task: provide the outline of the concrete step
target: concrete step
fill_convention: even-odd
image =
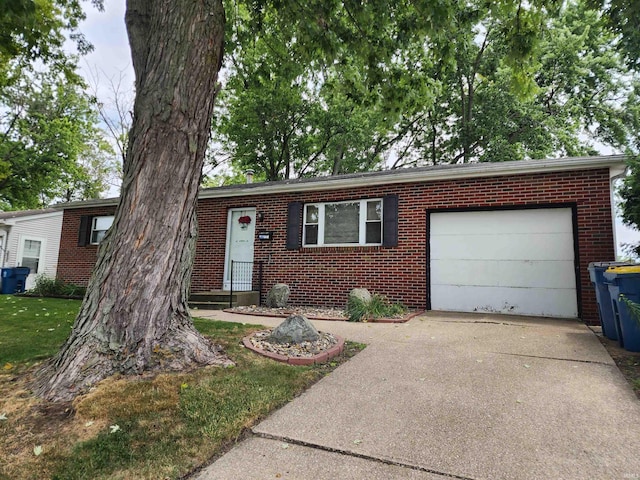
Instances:
[[[207,292],[195,292],[190,295],[189,304],[190,308],[211,309],[220,309],[229,308],[230,302],[233,307],[238,306],[257,305],[259,302],[259,292],[255,291],[234,291],[232,296],[230,291],[211,291]]]
[[[189,307],[193,309],[204,310],[223,310],[230,307],[229,302],[204,302],[196,301],[198,302],[190,301],[188,303]],[[236,306],[235,304],[232,306]]]

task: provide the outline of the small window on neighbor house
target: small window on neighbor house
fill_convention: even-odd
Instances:
[[[382,245],[382,203],[381,199],[328,203],[306,204],[304,211],[304,220],[303,243],[306,246],[339,245]]]
[[[97,216],[92,218],[92,223],[90,241],[91,244],[96,245],[100,243],[103,239],[105,235],[108,230],[112,225],[114,220],[114,216]]]
[[[23,244],[22,257],[20,263],[22,267],[26,267],[30,268],[30,273],[38,273],[40,264],[42,242],[38,240],[25,239]]]

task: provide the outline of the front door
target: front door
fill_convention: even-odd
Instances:
[[[254,251],[255,225],[256,213],[255,208],[235,208],[229,210],[228,215],[226,251],[223,287],[226,291],[231,289],[231,280],[233,277],[233,291],[248,291],[252,290],[252,286]]]

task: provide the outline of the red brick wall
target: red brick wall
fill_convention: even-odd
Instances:
[[[296,304],[343,306],[349,290],[355,287],[364,287],[412,307],[424,308],[426,301],[426,209],[435,209],[564,204],[577,204],[578,237],[583,320],[595,324],[598,320],[594,293],[586,270],[589,262],[611,260],[615,257],[610,205],[608,168],[577,172],[552,173],[368,187],[346,190],[254,196],[250,197],[200,200],[198,208],[200,229],[192,282],[192,292],[222,288],[226,234],[227,210],[236,207],[254,207],[264,215],[264,220],[256,222],[256,231],[263,230],[273,231],[273,241],[255,241],[255,261],[265,261],[263,295],[275,282],[287,283],[291,288],[291,303]],[[375,247],[345,247],[286,249],[287,204],[292,201],[318,202],[381,197],[390,194],[398,194],[398,246],[393,248]],[[89,211],[71,210],[65,212],[62,243],[67,242],[64,255],[62,249],[58,268],[61,276],[79,281],[88,278],[88,267],[95,259],[95,247],[77,247],[77,232],[79,216]]]
[[[62,226],[57,273],[57,277],[68,283],[72,283],[76,285],[86,286],[96,261],[97,245],[78,246],[78,238],[80,226],[80,220],[81,216],[86,215],[96,216],[103,215],[113,215],[116,207],[100,207],[98,208],[89,208],[64,210],[63,222]]]

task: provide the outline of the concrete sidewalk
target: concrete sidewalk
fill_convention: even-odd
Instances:
[[[589,328],[575,321],[501,316],[429,313],[404,324],[357,324],[342,322],[314,322],[319,330],[335,333],[369,345],[365,350],[252,429],[254,434],[197,475],[196,479],[448,479],[640,479],[640,403],[604,348]],[[282,319],[197,311],[195,316],[276,326]]]

